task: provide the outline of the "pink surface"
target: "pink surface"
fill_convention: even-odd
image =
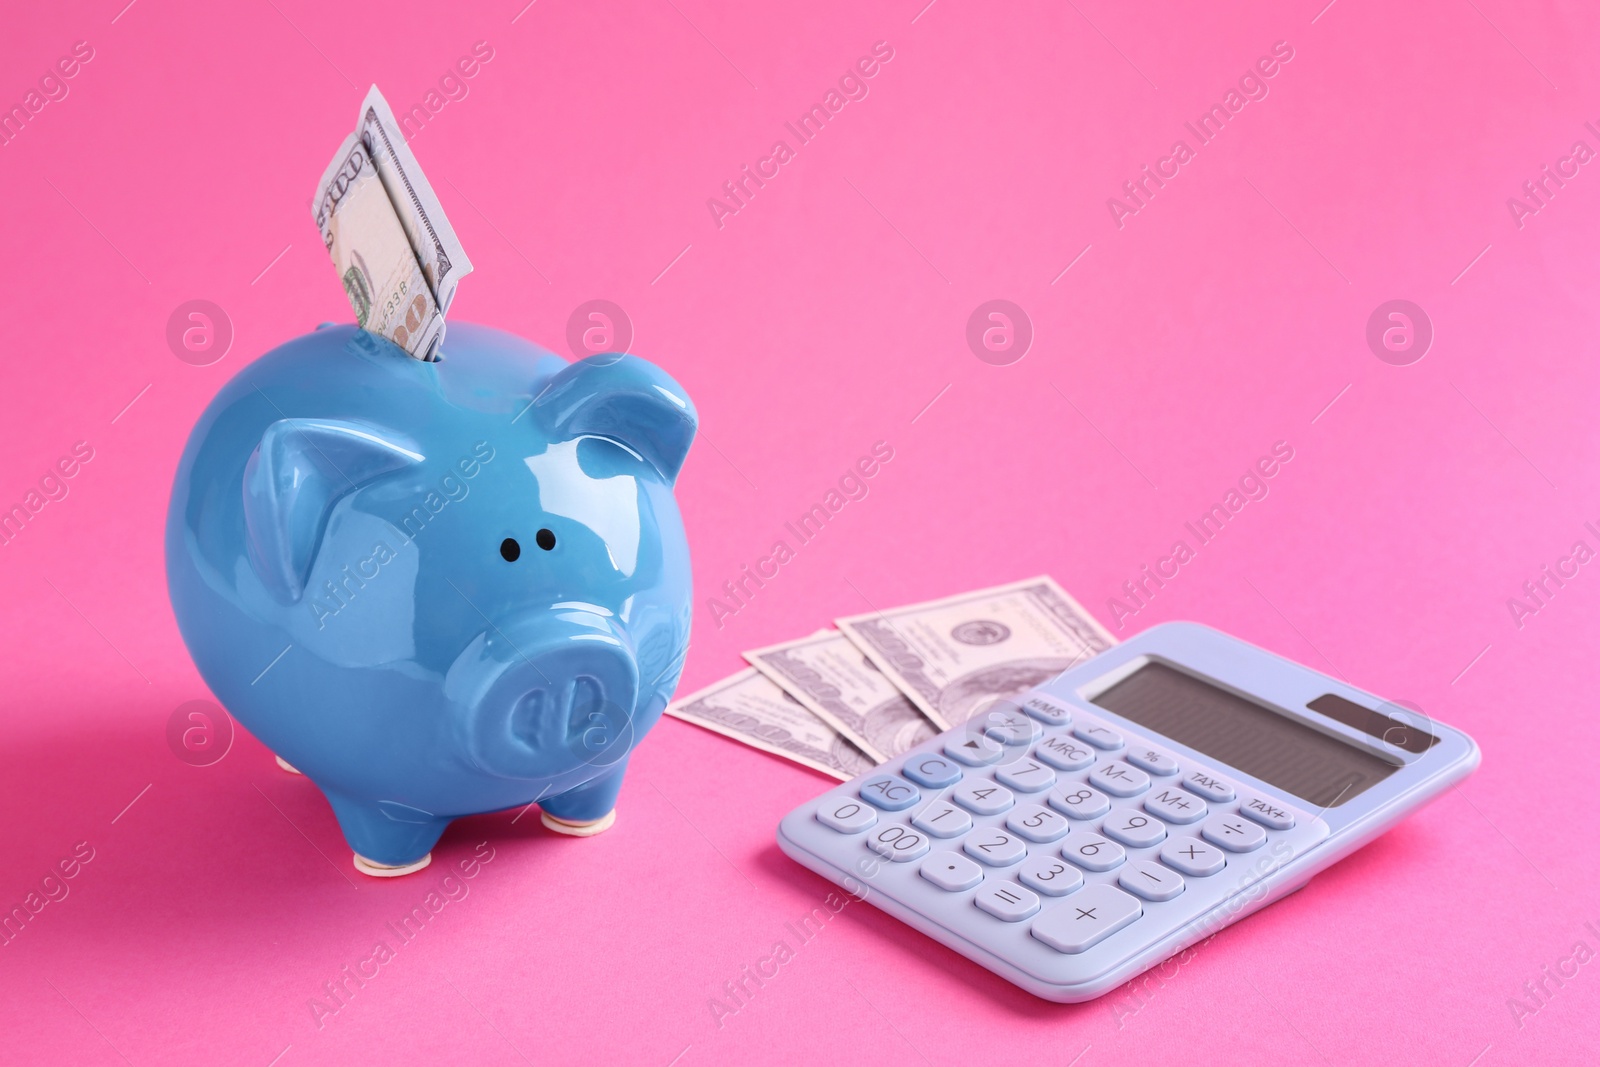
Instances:
[[[1600,551],[1596,418],[1600,168],[1570,158],[1575,141],[1600,151],[1600,14],[1575,0],[1173,4],[726,4],[704,0],[415,6],[99,0],[14,13],[0,48],[0,104],[18,103],[81,40],[93,54],[0,152],[7,258],[0,504],[16,504],[80,440],[94,456],[0,553],[0,807],[7,821],[0,898],[18,904],[79,844],[93,856],[0,954],[4,1061],[34,1063],[823,1063],[1581,1063],[1600,1055],[1599,934],[1594,787],[1600,564],[1591,562],[1520,619],[1507,604],[1581,542]],[[1049,572],[1124,636],[1166,618],[1200,619],[1465,728],[1485,750],[1478,775],[1297,895],[1207,944],[1166,980],[1075,1008],[1039,1002],[864,905],[850,905],[803,947],[788,929],[831,889],[780,855],[773,826],[826,780],[678,722],[666,721],[636,756],[613,832],[567,841],[503,813],[455,825],[426,873],[386,884],[357,878],[326,803],[246,734],[212,767],[181,763],[165,741],[174,708],[206,697],[166,604],[160,539],[170,479],[192,419],[241,363],[324,319],[350,319],[306,204],[369,82],[408,109],[481,40],[494,56],[412,141],[476,266],[451,316],[505,327],[561,350],[572,309],[600,297],[627,309],[635,345],[688,386],[704,425],[678,489],[696,560],[697,614],[684,693],[738,669],[738,651],[809,632],[832,617]],[[895,459],[747,605],[717,626],[706,603],[879,439]],[[1136,615],[1111,600],[1279,440],[1295,458]],[[1025,359],[995,367],[967,348],[967,317],[992,297],[1020,304],[1036,332]],[[167,317],[191,298],[219,303],[236,333],[227,358],[200,368],[173,357]],[[1421,362],[1390,366],[1367,347],[1368,315],[1391,298],[1423,307],[1436,336]],[[785,130],[881,40],[894,54],[810,144]],[[1278,43],[1294,52],[1209,145],[1186,129]],[[404,946],[389,929],[483,843],[491,860]],[[706,201],[784,138],[795,152],[743,208],[719,218]],[[717,1019],[712,1000],[782,939],[795,955],[739,1012]],[[394,956],[330,1015],[309,1005],[381,940]],[[1107,207],[1144,164],[1178,170],[1136,214]],[[1522,188],[1548,164],[1570,174],[1536,212]],[[1162,164],[1182,137],[1194,158]]]

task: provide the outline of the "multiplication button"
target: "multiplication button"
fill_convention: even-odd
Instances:
[[[1162,862],[1185,874],[1195,877],[1208,877],[1222,871],[1226,865],[1226,857],[1222,851],[1204,842],[1190,838],[1181,838],[1168,841],[1158,854]]]
[[[1138,899],[1110,885],[1101,884],[1087,887],[1067,900],[1055,906],[1032,924],[1031,935],[1053,949],[1066,954],[1081,953],[1139,918],[1143,909]]]
[[[863,832],[876,824],[878,817],[872,808],[856,800],[841,798],[825,801],[817,810],[816,817],[822,824],[842,834],[855,834]]]
[[[1242,797],[1239,806],[1239,812],[1265,827],[1275,830],[1291,830],[1296,824],[1294,816],[1286,809],[1262,797],[1247,795]]]
[[[859,794],[862,798],[880,809],[891,812],[903,810],[912,806],[919,800],[921,795],[918,789],[902,778],[892,775],[876,775],[863,782],[859,788]]]

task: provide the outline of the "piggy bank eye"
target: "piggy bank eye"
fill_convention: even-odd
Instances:
[[[507,562],[514,562],[520,557],[520,544],[513,538],[507,538],[500,544],[500,554]]]
[[[546,528],[541,528],[536,535],[536,542],[539,547],[546,551],[551,551],[555,547],[556,539],[554,533],[550,530]]]

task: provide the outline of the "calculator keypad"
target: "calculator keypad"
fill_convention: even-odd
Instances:
[[[1031,973],[1092,974],[1193,922],[1326,836],[1327,825],[1266,796],[1236,794],[1234,786],[1203,764],[1175,757],[1076,708],[1030,697],[995,705],[974,720],[826,796],[814,805],[810,836],[823,844],[811,850],[943,927],[1002,960],[1030,960]]]

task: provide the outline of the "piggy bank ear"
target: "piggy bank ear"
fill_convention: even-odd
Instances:
[[[266,588],[279,600],[290,604],[301,596],[330,511],[339,498],[376,476],[422,461],[423,457],[408,441],[368,425],[336,420],[288,418],[270,424],[246,465],[243,484],[245,520],[250,561]]]
[[[629,355],[601,354],[575,362],[556,374],[534,400],[533,408],[541,425],[555,436],[566,439],[582,435],[607,437],[635,451],[660,472],[669,485],[675,481],[697,430],[697,414],[685,391],[670,376],[648,361]]]

